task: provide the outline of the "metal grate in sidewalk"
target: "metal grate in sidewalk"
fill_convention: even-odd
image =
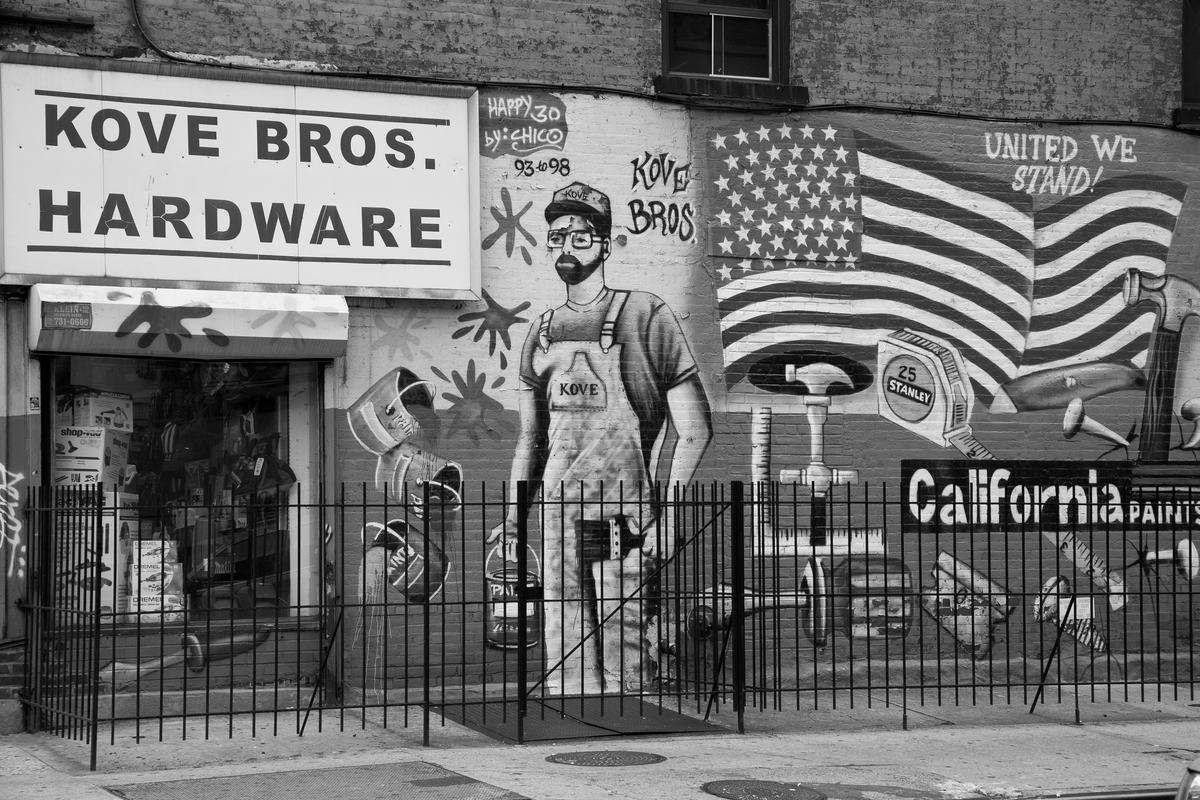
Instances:
[[[249,774],[224,777],[130,784],[104,787],[107,791],[124,800],[210,800],[215,797],[254,797],[258,800],[410,800],[529,800],[523,796],[425,762],[403,763]]]

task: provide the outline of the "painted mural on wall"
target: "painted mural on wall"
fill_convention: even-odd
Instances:
[[[1003,624],[1020,607],[1099,658],[1110,652],[1110,626],[1126,649],[1142,649],[1142,631],[1191,630],[1197,612],[1185,600],[1200,563],[1189,537],[1200,522],[1194,424],[1198,403],[1174,390],[1195,393],[1200,364],[1193,355],[1200,326],[1187,322],[1200,311],[1195,266],[1173,271],[1166,266],[1189,184],[1139,163],[1137,139],[1118,133],[974,130],[960,139],[983,145],[977,153],[927,151],[868,132],[869,120],[782,118],[711,127],[706,138],[706,210],[711,212],[707,249],[714,276],[728,406],[752,412],[752,478],[800,484],[821,496],[852,488],[860,479],[858,464],[832,468],[824,462],[831,443],[823,433],[832,413],[842,417],[841,431],[903,443],[908,434],[921,459],[898,459],[906,555],[932,582],[920,591],[922,608],[975,660],[993,657],[996,639],[1009,639],[1000,658],[1029,655],[1042,649],[1025,628],[1006,637]],[[771,415],[803,414],[812,444],[808,465],[771,472]],[[871,532],[833,526],[815,547],[816,532],[777,528],[765,521],[766,551],[804,534],[818,565],[817,551]],[[1040,421],[1057,414],[1057,443],[1029,439],[1020,418],[1037,412]],[[862,447],[834,445],[842,455],[866,456]],[[1025,533],[1042,533],[1043,546],[1030,549]],[[809,611],[820,605],[811,586],[803,603]],[[1051,453],[1071,461],[1031,461]]]
[[[526,640],[544,651],[548,687],[594,691],[640,686],[654,668],[646,650],[646,627],[654,624],[653,574],[663,553],[637,548],[645,532],[670,529],[649,488],[654,481],[689,481],[712,435],[707,392],[679,318],[658,284],[640,279],[649,258],[668,256],[669,271],[687,270],[696,259],[697,207],[681,114],[671,126],[656,126],[631,140],[628,155],[614,170],[609,153],[595,150],[593,137],[631,109],[580,114],[559,97],[508,90],[481,97],[481,150],[486,165],[481,238],[486,273],[481,301],[443,309],[422,304],[420,319],[406,325],[397,314],[376,313],[368,347],[373,381],[387,385],[385,407],[396,395],[387,376],[397,370],[433,381],[419,410],[439,425],[437,436],[418,445],[462,466],[465,486],[522,478],[544,481],[550,503],[564,498],[561,487],[585,480],[587,502],[529,520],[537,539],[529,550],[532,576],[546,602],[525,625]],[[485,524],[488,539],[446,557],[457,566],[448,576],[445,598],[469,596],[483,586],[489,602],[481,625],[488,645],[499,650],[515,648],[521,622],[516,620],[516,505],[496,506],[480,521],[477,508],[463,511],[470,525]],[[346,573],[370,609],[379,599],[413,604],[386,583],[386,558],[365,545],[364,564]],[[376,649],[386,647],[382,604],[374,619],[365,613],[354,639]],[[350,429],[380,415],[360,415],[375,390],[367,386],[348,407]],[[382,686],[381,656],[364,665],[367,687]],[[384,448],[354,433],[354,439],[373,453]],[[613,552],[611,531],[620,532]]]
[[[528,331],[519,362],[521,429],[512,463],[511,480],[542,483],[543,610],[548,690],[588,693],[640,690],[653,675],[643,633],[652,613],[659,560],[670,557],[673,549],[672,524],[653,494],[660,481],[683,486],[691,480],[712,436],[708,405],[695,361],[673,311],[660,298],[648,292],[609,287],[604,267],[611,254],[613,215],[609,195],[578,180],[555,191],[545,209],[547,258],[565,289],[565,302],[542,313]],[[668,425],[678,434],[665,474],[659,474],[658,447]],[[515,530],[519,522],[512,509],[493,537]]]
[[[654,612],[652,577],[672,553],[671,521],[649,486],[716,480],[774,481],[830,501],[888,482],[889,509],[873,519],[837,501],[818,516],[759,505],[750,521],[755,555],[787,572],[786,580],[763,580],[744,598],[749,619],[771,624],[796,673],[861,669],[843,658],[881,644],[975,664],[1042,663],[1056,640],[1070,641],[1058,654],[1082,673],[1124,674],[1146,668],[1126,653],[1189,652],[1200,613],[1186,601],[1200,570],[1194,545],[1200,510],[1194,491],[1200,435],[1200,270],[1189,259],[1200,247],[1191,232],[1200,155],[1168,134],[974,123],[929,118],[802,114],[734,120],[630,100],[504,92],[481,101],[484,294],[477,302],[376,311],[361,346],[367,373],[350,371],[346,392],[360,403],[397,368],[438,383],[419,409],[438,425],[436,443],[418,446],[460,467],[466,494],[513,479],[579,484],[576,508],[531,521],[534,580],[545,599],[524,632],[545,661],[546,687],[613,692],[671,676],[689,641],[708,641],[729,629],[730,585],[709,581],[676,620]],[[483,530],[484,546],[448,546],[444,597],[467,598],[486,586],[494,647],[515,646],[511,496],[506,514],[463,511],[459,526]],[[612,674],[623,647],[640,674]],[[386,547],[372,569],[386,577]]]
[[[432,409],[437,387],[401,366],[387,372],[345,411],[349,430],[360,447],[375,458],[372,486],[379,503],[371,505],[362,524],[360,536],[348,561],[354,577],[349,595],[359,604],[350,633],[351,647],[362,656],[362,687],[379,691],[387,686],[385,666],[390,636],[388,626],[390,604],[430,604],[442,593],[452,565],[442,548],[425,536],[431,525],[443,536],[447,520],[462,508],[463,472],[460,465],[435,453],[440,422]]]
[[[1066,406],[1070,400],[1141,388],[1154,368],[1175,370],[1178,353],[1160,340],[1178,332],[1194,284],[1176,275],[1159,286],[1186,185],[1171,178],[1136,173],[1115,175],[1092,185],[1085,167],[1059,167],[1037,182],[1019,166],[1010,182],[967,170],[850,128],[782,125],[717,132],[709,143],[710,195],[716,222],[710,229],[710,253],[720,257],[719,308],[729,386],[761,375],[752,368],[774,354],[827,353],[873,371],[880,342],[904,328],[945,342],[966,368],[967,391],[993,413]],[[891,395],[926,406],[933,401],[915,380],[875,381],[876,392],[838,404],[867,412]],[[1029,134],[986,135],[987,157],[1016,157],[1026,152]],[[1094,140],[1098,159],[1111,159],[1130,152],[1132,143],[1117,135],[1114,142]],[[1157,335],[1155,359],[1149,359],[1151,335],[1166,327],[1167,336]],[[1164,410],[1156,407],[1151,427],[1161,427]],[[779,389],[760,376],[756,385],[768,391]],[[1033,204],[1048,193],[1056,202]]]

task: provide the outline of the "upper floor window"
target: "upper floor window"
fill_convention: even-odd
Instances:
[[[807,89],[791,85],[788,62],[789,56],[790,0],[665,0],[663,8],[663,74],[654,81],[659,93],[681,96],[704,96],[740,102],[802,105],[807,103]]]
[[[667,0],[664,24],[665,73],[782,82],[783,37],[787,24],[786,16],[780,13],[785,3],[780,0],[694,0],[687,2]]]

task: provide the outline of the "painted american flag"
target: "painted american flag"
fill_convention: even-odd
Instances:
[[[971,172],[843,126],[784,123],[715,130],[707,144],[711,209],[710,254],[716,256],[717,296],[728,383],[735,386],[758,360],[782,353],[833,352],[873,368],[878,340],[905,327],[949,341],[962,353],[977,397],[987,404],[1000,386],[1018,373],[1031,321],[1034,273],[1034,228],[1031,195],[1013,191],[1008,183]]]
[[[1122,296],[1125,270],[1135,268],[1158,277],[1165,272],[1167,256],[1187,185],[1172,178],[1149,175],[1131,175],[1102,180],[1091,191],[1064,199],[1036,212],[1035,247],[1035,287],[1031,327],[1020,374],[1024,375],[1061,366],[1096,361],[1117,362],[1144,367],[1154,316],[1152,309],[1127,307]]]
[[[759,359],[788,352],[831,351],[873,366],[877,341],[902,326],[950,341],[964,356],[977,398],[987,405],[1009,379],[1060,366],[1095,361],[1144,365],[1153,312],[1127,308],[1121,296],[1124,272],[1131,267],[1161,276],[1187,185],[1158,175],[1108,177],[1083,194],[1047,203],[1011,186],[844,126],[781,123],[714,130],[708,144],[711,207],[710,254],[716,257],[718,305],[729,385],[736,385]]]

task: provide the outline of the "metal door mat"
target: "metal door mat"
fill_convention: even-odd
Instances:
[[[726,728],[634,698],[600,697],[563,697],[530,700],[522,732],[525,742],[552,741],[628,735],[725,732]],[[516,700],[447,705],[436,709],[446,718],[497,739],[516,742],[518,737]]]
[[[394,800],[401,798],[425,800],[529,800],[523,796],[425,762],[404,763],[248,774],[236,776],[133,784],[102,787],[123,800],[210,800],[217,797],[250,797],[260,800]]]

